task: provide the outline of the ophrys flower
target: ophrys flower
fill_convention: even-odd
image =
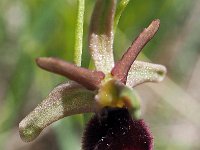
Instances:
[[[57,58],[40,58],[36,59],[37,65],[44,69],[64,76],[73,81],[61,84],[52,90],[46,99],[40,104],[26,117],[19,124],[20,135],[23,140],[28,142],[34,140],[40,133],[43,129],[52,123],[64,117],[77,114],[92,112],[97,113],[89,123],[84,136],[84,140],[83,149],[116,149],[116,144],[119,149],[126,150],[152,150],[152,137],[145,124],[142,120],[138,120],[140,117],[140,103],[135,93],[132,88],[145,82],[157,82],[163,80],[166,70],[164,66],[135,60],[137,56],[142,49],[153,37],[159,28],[160,22],[159,20],[154,20],[135,40],[120,60],[115,64],[113,55],[114,23],[116,0],[97,0],[92,17],[91,21],[89,39],[89,47],[91,55],[95,65],[96,70],[91,70],[77,66],[71,63],[66,62]],[[113,140],[114,136],[116,139],[118,135],[119,139],[125,139],[121,143],[116,140]],[[91,143],[90,139],[96,135],[96,141]],[[103,135],[92,133],[95,131]],[[97,127],[99,128],[94,130],[93,127]],[[103,139],[103,141],[98,141]]]

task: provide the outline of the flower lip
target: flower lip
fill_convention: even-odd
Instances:
[[[115,108],[105,107],[99,114],[95,114],[93,117],[89,122],[86,128],[83,138],[83,150],[104,150],[102,149],[111,150],[152,150],[153,148],[153,139],[151,133],[146,125],[143,120],[133,120],[130,115],[127,109],[125,108]]]

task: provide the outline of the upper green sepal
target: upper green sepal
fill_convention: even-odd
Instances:
[[[111,70],[114,66],[113,47],[114,34],[113,31],[115,13],[116,5],[116,0],[97,0],[96,3],[92,16],[91,20],[89,38],[89,49],[96,68],[96,70],[104,72],[105,74],[110,73]]]

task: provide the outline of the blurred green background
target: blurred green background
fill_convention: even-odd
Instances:
[[[61,58],[71,62],[73,61],[74,45],[74,38],[77,10],[77,0],[58,0],[54,1],[44,0],[0,0],[0,150],[76,150],[80,149],[82,132],[84,127],[80,115],[65,118],[55,123],[43,131],[39,138],[33,142],[29,143],[22,142],[18,133],[18,122],[23,118],[40,103],[43,98],[48,95],[53,87],[66,80],[65,78],[42,70],[36,66],[34,59],[41,56],[52,56]],[[148,26],[152,19],[159,18],[161,21],[161,26],[159,31],[153,40],[144,48],[143,52],[137,59],[150,61],[166,65],[168,69],[168,76],[165,81],[158,84],[148,83],[137,87],[136,89],[140,94],[142,101],[142,109],[143,117],[149,125],[153,133],[155,142],[155,150],[200,150],[200,84],[199,80],[200,70],[200,8],[200,0],[131,0],[125,11],[122,15],[116,34],[114,48],[116,61],[123,53],[142,29]],[[83,58],[82,63],[84,67],[88,67],[90,61],[90,57],[88,53],[87,43],[88,29],[90,18],[95,0],[86,0],[85,4],[86,6],[84,28]]]

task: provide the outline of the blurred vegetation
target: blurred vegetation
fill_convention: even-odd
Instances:
[[[66,118],[57,122],[49,127],[44,132],[35,142],[26,144],[22,142],[18,134],[18,123],[24,117],[46,96],[53,87],[67,79],[42,70],[37,67],[34,62],[35,58],[42,56],[52,56],[61,58],[73,62],[75,29],[77,10],[77,0],[59,0],[55,1],[41,0],[1,0],[0,3],[0,149],[5,150],[42,150],[46,149],[73,150],[80,149],[81,142],[81,137],[83,130],[83,123],[79,115]],[[140,94],[142,98],[142,109],[145,120],[149,123],[155,138],[155,150],[200,150],[200,117],[198,117],[200,113],[200,102],[199,103],[200,89],[199,77],[200,69],[200,46],[199,42],[200,36],[200,21],[199,17],[200,11],[200,1],[196,0],[191,1],[185,0],[131,0],[121,17],[115,38],[114,52],[117,60],[121,56],[141,30],[149,24],[153,19],[158,18],[161,20],[161,28],[156,36],[145,48],[142,55],[137,59],[149,59],[156,63],[160,63],[166,65],[168,69],[168,78],[165,82],[152,86],[148,84],[140,86],[136,89]],[[88,53],[87,42],[88,30],[90,18],[94,4],[94,0],[86,0],[83,47],[83,66],[88,67],[90,61],[90,57]],[[156,87],[161,85],[165,86],[169,86],[169,91],[156,92]],[[167,96],[174,91],[169,100]],[[175,97],[181,98],[176,101]]]

